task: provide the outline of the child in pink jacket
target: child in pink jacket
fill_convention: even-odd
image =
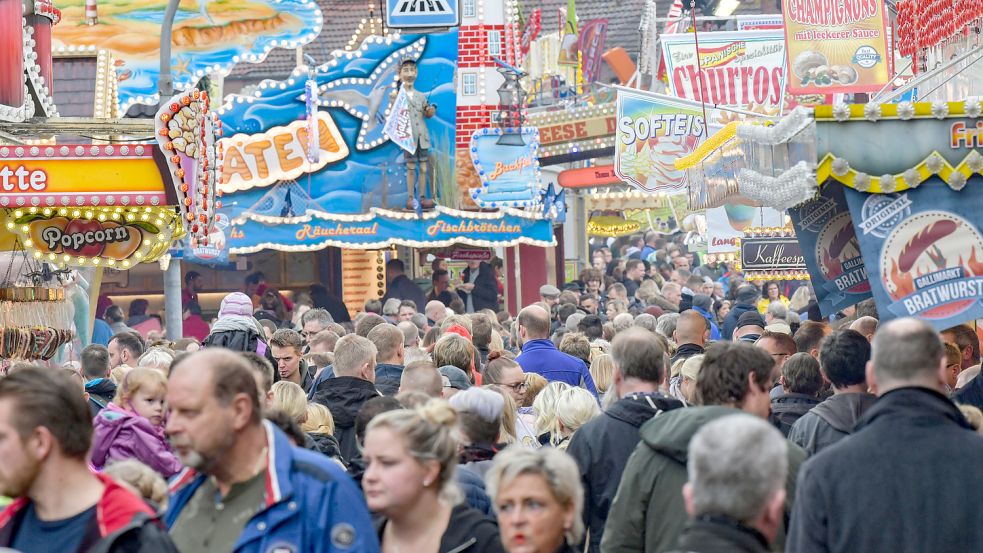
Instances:
[[[94,436],[91,457],[92,464],[97,470],[101,470],[112,461],[133,458],[149,466],[167,479],[182,469],[182,465],[171,449],[164,434],[164,404],[167,382],[163,373],[155,369],[137,368],[127,373],[119,384],[114,400],[94,418]]]

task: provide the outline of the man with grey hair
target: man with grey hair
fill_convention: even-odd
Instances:
[[[573,434],[567,451],[577,462],[585,491],[585,507],[582,518],[589,530],[588,552],[599,552],[605,524],[623,472],[629,457],[639,441],[639,427],[665,412],[683,407],[682,402],[665,396],[658,391],[665,381],[668,366],[665,352],[660,341],[650,331],[635,327],[618,334],[613,341],[611,354],[614,364],[612,388],[607,392],[619,398],[601,414],[588,422]]]
[[[401,300],[394,298],[388,298],[383,305],[382,315],[388,323],[395,324],[398,322],[399,311],[401,303]]]
[[[301,333],[306,341],[310,342],[311,338],[320,332],[327,329],[334,321],[327,309],[317,308],[306,311],[301,317]]]
[[[460,433],[463,448],[460,453],[461,466],[474,472],[483,478],[491,466],[492,461],[497,451],[495,444],[499,442],[499,437],[505,404],[502,394],[495,391],[476,387],[471,387],[452,396],[448,401],[450,405],[458,414],[458,429]]]
[[[374,385],[377,349],[370,339],[353,334],[340,337],[335,347],[333,368],[335,376],[317,384],[312,399],[316,403],[324,404],[331,411],[335,424],[335,437],[339,443],[342,456],[345,461],[351,461],[357,453],[355,430],[355,420],[359,409],[368,399],[381,396]]]
[[[688,481],[683,487],[683,496],[690,519],[680,536],[676,551],[690,553],[713,553],[724,551],[767,553],[783,522],[785,492],[784,485],[788,471],[787,444],[780,433],[764,421],[748,415],[738,414],[723,417],[707,424],[696,433],[689,445]]]
[[[765,315],[765,320],[766,324],[770,324],[773,322],[783,322],[787,324],[788,314],[788,308],[780,301],[772,301],[768,306]]]
[[[656,328],[656,332],[666,338],[672,340],[675,333],[679,317],[679,313],[665,313],[658,318]]]
[[[417,326],[417,325],[410,321],[402,321],[396,327],[402,332],[404,337],[403,344],[405,348],[418,347],[420,344],[420,331]]]
[[[634,317],[628,313],[620,313],[611,321],[614,327],[616,334],[622,332],[626,330],[632,326],[634,321]]]
[[[979,470],[983,452],[983,438],[974,431],[958,409],[945,395],[946,355],[940,335],[923,320],[902,317],[882,326],[873,339],[871,360],[866,367],[866,382],[879,398],[863,416],[851,436],[819,452],[803,466],[798,483],[798,500],[793,507],[787,551],[837,553],[868,551],[914,552],[983,551],[983,499],[978,491],[983,489],[983,471]]]
[[[647,313],[643,313],[636,316],[633,322],[633,326],[640,327],[651,332],[655,333],[656,331],[658,321],[656,317]]]

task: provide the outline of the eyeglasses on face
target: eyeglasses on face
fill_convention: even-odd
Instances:
[[[500,385],[511,389],[514,391],[520,391],[527,388],[527,383],[524,381],[514,383],[510,384],[502,384]]]

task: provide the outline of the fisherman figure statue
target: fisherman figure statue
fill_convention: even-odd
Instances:
[[[409,120],[413,138],[416,147],[414,152],[404,152],[407,175],[407,209],[413,210],[416,193],[416,183],[420,183],[419,190],[420,206],[426,209],[434,208],[435,195],[434,184],[430,174],[429,152],[431,147],[429,132],[425,120],[434,117],[437,105],[429,103],[426,95],[413,87],[417,77],[417,65],[415,59],[405,59],[400,62],[399,75],[399,85],[404,92],[409,108]],[[393,91],[392,98],[396,97],[398,91]]]

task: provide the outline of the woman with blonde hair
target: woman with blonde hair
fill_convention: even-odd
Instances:
[[[558,449],[566,450],[570,439],[579,428],[601,413],[596,398],[584,388],[573,387],[566,390],[559,395],[557,402],[557,427],[560,438],[555,445]]]
[[[377,415],[367,426],[363,451],[366,467],[362,484],[369,509],[381,517],[377,525],[382,553],[474,553],[503,551],[495,522],[483,514],[461,503],[461,494],[455,482],[455,472],[458,462],[458,441],[453,437],[458,415],[445,401],[435,399],[420,408],[390,411]]]
[[[535,399],[549,383],[543,376],[536,373],[525,373],[525,393],[522,408],[532,408]]]
[[[145,464],[133,458],[113,462],[106,467],[104,473],[142,498],[156,508],[157,513],[162,514],[166,511],[168,504],[168,490],[166,481],[156,472]]]
[[[282,380],[273,384],[271,389],[272,395],[271,410],[281,411],[290,416],[292,420],[298,424],[303,424],[307,419],[307,397],[302,387],[290,381]]]
[[[341,459],[340,444],[334,436],[335,425],[332,414],[326,406],[318,403],[311,402],[306,404],[306,419],[301,425],[301,429],[308,434],[320,452],[330,457],[337,459]]]
[[[556,446],[562,440],[557,412],[557,405],[560,395],[572,386],[560,381],[555,381],[549,383],[537,396],[533,403],[533,409],[535,413],[535,428],[540,444]]]
[[[574,553],[584,534],[584,525],[582,515],[584,495],[578,468],[572,457],[551,447],[534,450],[511,446],[496,457],[486,481],[488,492],[496,507],[502,542],[506,551],[510,553]]]
[[[590,365],[589,371],[597,389],[599,396],[603,398],[610,388],[614,380],[614,366],[613,359],[610,354],[604,353],[595,354]]]

